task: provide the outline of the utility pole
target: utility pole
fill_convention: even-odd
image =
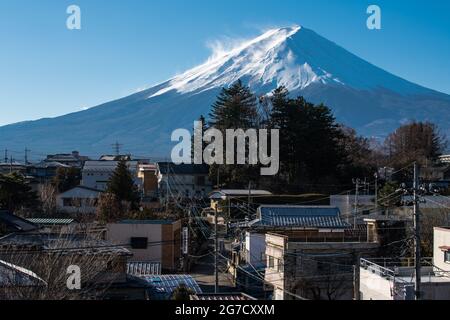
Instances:
[[[421,300],[421,247],[420,226],[420,222],[419,201],[418,197],[419,187],[419,177],[420,175],[419,170],[420,170],[418,165],[415,161],[414,166],[414,177],[413,196],[414,206],[413,210],[414,214],[414,234],[415,256],[415,273],[416,277],[415,286],[415,294],[416,300]]]
[[[354,300],[359,300],[361,299],[360,294],[360,260],[361,258],[359,253],[355,255],[356,261],[355,260],[356,264],[353,266],[354,270],[354,277],[353,281],[354,289]]]
[[[115,151],[116,156],[120,156],[120,150],[122,146],[123,145],[118,143],[120,142],[116,141],[117,142],[112,145],[113,147],[114,153]]]
[[[168,160],[167,165],[167,172],[166,189],[166,201],[165,205],[166,209],[166,214],[168,213],[169,197],[169,188],[170,170],[170,163]]]
[[[30,150],[26,148],[25,149],[25,158],[24,156],[25,165],[28,165],[28,153],[32,150]]]
[[[251,195],[251,181],[249,181],[248,192],[248,206],[247,210],[248,210],[247,214],[249,222],[251,219],[250,209]]]
[[[374,174],[375,182],[375,212],[378,213],[378,173],[376,173]]]
[[[216,204],[215,209],[215,219],[214,217],[215,223],[215,243],[214,241],[215,249],[214,261],[215,285],[215,292],[216,294],[219,293],[219,282],[218,263],[218,209]]]
[[[358,177],[357,179],[353,179],[353,182],[356,186],[355,194],[354,209],[354,229],[356,229],[357,219],[358,210],[359,198],[359,186],[361,182],[361,181]]]

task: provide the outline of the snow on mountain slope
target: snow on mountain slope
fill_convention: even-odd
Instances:
[[[83,111],[51,119],[45,119],[0,127],[0,148],[19,150],[29,147],[42,153],[59,152],[78,149],[84,153],[95,155],[111,152],[111,144],[117,140],[124,144],[124,151],[140,155],[168,155],[172,145],[170,134],[176,128],[191,128],[195,119],[202,115],[208,116],[210,108],[221,88],[227,86],[240,79],[259,95],[268,94],[278,86],[283,85],[295,95],[301,95],[315,103],[324,103],[332,108],[338,120],[357,129],[362,134],[382,137],[401,124],[409,120],[429,120],[437,123],[444,132],[450,133],[450,96],[416,85],[389,73],[359,58],[341,47],[306,28],[296,26],[288,28],[273,29],[254,39],[243,43],[233,49],[211,58],[205,63],[154,87],[120,99]]]

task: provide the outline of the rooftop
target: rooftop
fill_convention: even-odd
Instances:
[[[189,275],[156,275],[154,276],[145,276],[140,278],[145,280],[153,287],[152,294],[152,298],[156,300],[165,300],[170,298],[175,290],[183,284],[195,294],[201,294],[202,292],[197,282]]]
[[[63,252],[80,253],[88,255],[105,254],[114,254],[124,256],[131,256],[131,252],[126,248],[104,240],[93,239],[80,235],[65,235],[42,233],[14,233],[0,238],[0,249],[7,250],[40,250],[52,252]]]
[[[119,162],[119,161],[97,160],[89,160],[91,161],[86,161],[84,167],[83,166],[83,171],[114,171],[117,166]],[[127,166],[131,169],[136,169],[139,162],[135,161],[127,161]]]
[[[0,211],[0,222],[5,224],[9,227],[19,232],[25,232],[32,231],[37,229],[37,226],[35,225],[31,222],[6,211]]]
[[[159,172],[164,175],[169,172],[169,174],[188,175],[209,175],[209,167],[204,164],[199,165],[193,164],[181,164],[177,165],[173,163],[167,162],[158,162],[157,165]]]
[[[299,228],[321,228],[344,229],[351,226],[341,218],[339,209],[337,207],[327,206],[262,206],[258,208],[257,213],[258,218],[250,223],[251,226],[258,227],[276,227]]]

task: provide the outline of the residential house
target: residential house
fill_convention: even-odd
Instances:
[[[27,220],[13,214],[7,211],[0,211],[0,236],[6,235],[11,233],[28,232],[34,231],[38,229],[38,226]]]
[[[85,162],[89,160],[90,159],[86,156],[81,156],[78,151],[73,151],[72,153],[68,154],[61,154],[47,155],[46,159],[43,161],[48,163],[57,162],[63,164],[70,167],[78,168],[82,168]]]
[[[21,163],[14,161],[10,161],[12,162],[0,163],[0,174],[9,174],[15,172],[25,174],[27,170],[27,166]]]
[[[389,257],[387,258],[362,258],[360,264],[360,279],[359,298],[362,300],[415,300],[415,283],[416,279],[415,266],[415,261],[413,257],[409,258]],[[432,259],[423,258],[421,262],[421,291],[420,295],[422,300],[450,300],[450,256],[448,252],[450,249],[450,228],[446,227],[434,228],[434,255]]]
[[[234,268],[240,270],[244,264],[256,264],[259,260],[264,264],[265,268],[264,272],[258,272],[269,286],[273,293],[273,298],[277,300],[294,299],[301,297],[313,299],[344,299],[352,296],[352,277],[348,277],[348,269],[343,272],[337,268],[330,268],[330,262],[334,261],[347,266],[355,259],[358,253],[366,250],[373,251],[378,247],[378,243],[368,243],[365,230],[356,230],[343,220],[338,208],[330,206],[314,206],[268,205],[258,208],[257,219],[250,221],[247,225],[250,229],[246,234],[245,242],[239,255],[233,257]],[[333,294],[331,290],[330,282],[339,284],[339,288],[333,288]],[[330,270],[338,271],[335,278],[330,277]],[[305,282],[300,280],[307,278],[314,281]],[[240,268],[236,263],[240,260]],[[321,277],[322,281],[315,281]],[[310,256],[318,258],[309,259]]]
[[[82,170],[82,180],[81,185],[85,187],[97,190],[104,191],[107,189],[107,185],[110,179],[117,167],[119,161],[109,161],[102,160],[98,161],[86,161]],[[127,166],[133,177],[136,185],[141,191],[142,188],[142,182],[138,175],[138,161],[127,161]]]
[[[0,238],[0,260],[27,269],[54,286],[45,292],[45,299],[70,298],[72,294],[77,299],[85,298],[90,299],[124,299],[139,300],[148,298],[147,290],[149,286],[146,282],[139,278],[127,274],[127,261],[132,255],[130,251],[123,246],[115,245],[107,241],[92,238],[88,235],[79,233],[65,235],[34,232],[28,233],[14,233]],[[76,265],[80,268],[82,285],[82,291],[71,291],[66,289],[67,275],[67,268],[71,265]],[[49,272],[51,267],[53,272]]]
[[[158,191],[161,199],[189,199],[196,198],[198,199],[207,197],[212,190],[212,183],[209,179],[209,167],[206,165],[184,164],[177,165],[173,163],[165,162],[158,162],[157,165]]]
[[[27,168],[27,175],[34,178],[41,184],[49,182],[55,177],[58,169],[61,168],[70,168],[70,166],[57,162],[42,161],[42,162],[35,164],[29,165]]]
[[[181,253],[181,221],[153,220],[126,220],[116,223],[112,223],[107,225],[106,239],[114,243],[126,245],[134,255],[129,261],[136,262],[156,262],[161,264],[162,270],[172,272],[178,270]]]
[[[58,194],[56,198],[56,205],[58,212],[62,213],[75,215],[76,214],[93,214],[96,212],[96,208],[99,198],[103,191],[95,189],[81,185],[71,189],[65,192]]]
[[[434,250],[433,263],[436,272],[442,272],[440,271],[448,272],[450,277],[450,227],[435,227],[434,230]]]

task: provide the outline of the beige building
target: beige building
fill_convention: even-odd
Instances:
[[[133,255],[130,261],[137,262],[154,262],[161,263],[162,271],[176,271],[179,265],[179,259],[181,255],[181,221],[151,220],[127,220],[107,225],[107,232],[106,239],[114,243],[126,246],[131,251]]]
[[[379,245],[374,242],[357,241],[350,239],[346,240],[343,233],[328,231],[316,232],[316,237],[312,231],[307,238],[304,234],[294,232],[283,235],[266,233],[266,253],[267,265],[265,275],[265,281],[274,287],[273,300],[296,300],[302,298],[316,300],[352,300],[354,292],[353,283],[353,265],[355,265],[359,255],[363,252],[368,253],[376,251]]]
[[[450,273],[450,227],[440,227],[438,228],[434,228],[434,252],[433,265],[435,266],[436,272],[443,271]]]

